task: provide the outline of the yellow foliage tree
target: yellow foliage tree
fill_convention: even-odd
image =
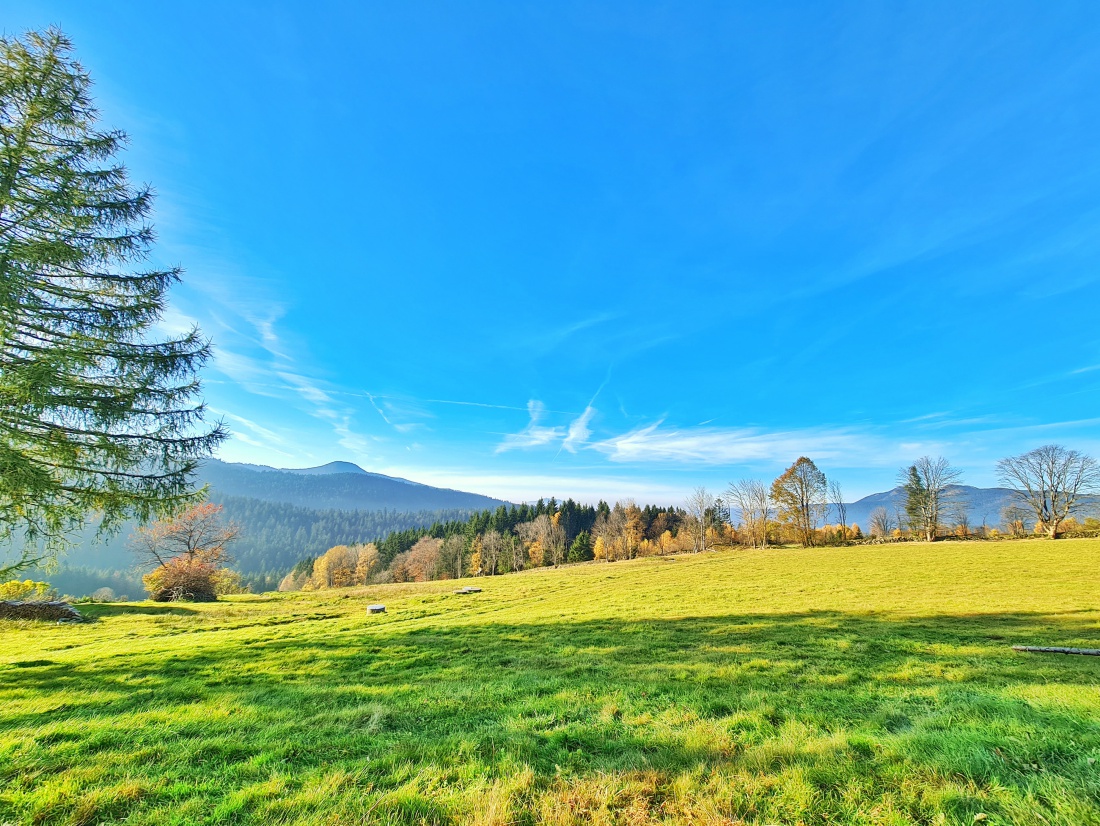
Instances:
[[[660,536],[659,541],[661,552],[665,554],[672,553],[677,549],[677,544],[670,530],[665,530]]]
[[[528,557],[532,566],[537,567],[544,565],[545,559],[544,550],[542,544],[539,540],[534,540],[528,548]]]
[[[607,557],[606,545],[602,537],[597,537],[593,547],[594,560],[605,560]]]
[[[355,583],[361,585],[369,584],[371,578],[377,571],[380,566],[380,560],[378,548],[374,543],[369,543],[358,548],[358,555],[355,572]]]
[[[23,581],[15,580],[0,584],[0,600],[23,601],[31,601],[48,599],[51,589],[48,583],[35,581],[28,579]]]

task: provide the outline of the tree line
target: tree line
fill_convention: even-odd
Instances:
[[[302,559],[280,584],[280,590],[315,589],[367,583],[417,581],[482,575],[497,575],[533,568],[596,560],[612,561],[683,550],[687,533],[681,529],[690,518],[684,508],[649,505],[640,507],[628,499],[611,505],[602,500],[595,506],[550,498],[527,504],[477,512],[468,519],[437,522],[428,527],[395,532],[378,541],[336,546],[319,556]]]
[[[755,547],[768,545],[769,539],[799,543],[804,546],[861,539],[864,535],[859,524],[846,525],[846,507],[840,484],[827,478],[810,458],[801,457],[769,485],[759,480],[743,479],[729,484],[724,499],[709,496],[704,489],[697,489],[688,505],[692,512],[706,515],[708,506],[716,508],[715,524],[720,525],[723,505],[730,526],[736,513],[735,541]],[[997,479],[1015,495],[1000,516],[1010,534],[1023,535],[1028,529],[1056,539],[1071,527],[1080,527],[1075,517],[1085,505],[1095,505],[1095,496],[1100,490],[1100,466],[1091,456],[1059,445],[1046,445],[1016,456],[1003,458],[996,465]],[[930,542],[948,533],[963,536],[971,536],[968,505],[962,483],[962,473],[945,458],[924,456],[898,470],[897,479],[901,503],[892,511],[881,505],[870,513],[870,537],[877,539],[919,538]],[[829,512],[836,516],[835,525],[824,523]]]
[[[369,583],[420,581],[509,573],[530,568],[593,560],[608,561],[687,551],[700,552],[719,545],[761,548],[777,544],[819,545],[852,543],[866,538],[860,525],[846,523],[847,506],[839,482],[828,479],[812,459],[802,456],[774,480],[742,479],[730,483],[720,497],[697,487],[681,507],[638,506],[631,500],[587,506],[568,500],[560,504],[555,499],[476,513],[467,520],[439,521],[428,527],[395,532],[376,542],[335,546],[319,556],[302,559],[280,583],[280,590],[319,589]],[[1100,468],[1090,456],[1056,445],[1049,445],[997,462],[998,478],[1017,495],[1004,517],[1015,526],[1025,524],[1028,512],[1035,530],[1055,539],[1070,525],[1076,525],[1073,514],[1100,486]],[[874,540],[917,538],[930,541],[968,527],[961,471],[944,458],[923,456],[897,472],[902,504],[891,514],[884,506],[871,512],[870,537]]]

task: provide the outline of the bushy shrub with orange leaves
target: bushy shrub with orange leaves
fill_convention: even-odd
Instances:
[[[143,583],[152,600],[161,602],[182,600],[200,602],[216,601],[218,595],[215,582],[218,568],[212,564],[190,561],[184,557],[175,557],[143,577]]]

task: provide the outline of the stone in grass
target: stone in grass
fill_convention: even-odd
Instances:
[[[383,613],[387,610],[384,604],[372,604],[367,606],[368,612],[372,614]]]
[[[481,588],[472,586],[466,586],[466,587],[459,589],[454,592],[456,594],[464,594],[479,593],[483,590]]]
[[[69,603],[62,601],[0,601],[0,619],[19,620],[39,620],[63,622],[82,622],[86,619]]]

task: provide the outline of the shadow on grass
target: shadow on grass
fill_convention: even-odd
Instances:
[[[177,616],[189,616],[197,613],[196,609],[184,606],[177,603],[156,604],[152,603],[85,603],[74,606],[84,615],[92,619],[130,615]]]
[[[341,630],[322,621],[281,627],[265,640],[229,640],[171,657],[126,653],[76,666],[42,662],[18,671],[18,693],[77,696],[52,710],[0,716],[0,735],[31,735],[43,760],[51,749],[71,764],[111,750],[137,750],[164,738],[197,772],[251,761],[293,774],[335,765],[369,768],[376,788],[398,788],[420,766],[459,772],[471,764],[491,778],[528,764],[544,784],[556,777],[615,772],[783,771],[800,765],[827,798],[847,776],[859,776],[881,795],[896,786],[900,763],[908,773],[945,777],[1033,794],[1036,776],[1083,805],[1100,804],[1100,790],[1082,756],[1100,753],[1096,706],[1074,707],[1060,692],[1094,688],[1100,678],[1100,662],[1093,658],[1049,658],[1012,652],[1012,644],[1100,647],[1100,628],[1078,612],[917,617],[821,611],[657,620],[468,625],[404,630],[397,624]],[[114,612],[189,612],[185,607],[104,606]],[[161,709],[175,720],[140,724],[129,715]],[[189,714],[195,704],[226,713]]]

